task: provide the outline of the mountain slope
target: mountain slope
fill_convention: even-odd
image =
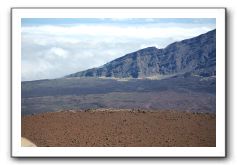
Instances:
[[[66,77],[104,77],[127,78],[142,78],[149,77],[166,75],[170,75],[189,72],[199,75],[204,76],[211,76],[216,74],[216,34],[216,30],[213,30],[206,33],[193,38],[184,40],[179,42],[172,43],[163,49],[158,49],[155,47],[150,47],[143,49],[137,51],[126,55],[116,59],[100,67],[90,69],[72,74],[65,76]]]

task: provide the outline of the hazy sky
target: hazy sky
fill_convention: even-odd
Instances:
[[[91,68],[100,66],[116,58],[149,46],[155,46],[158,48],[163,48],[173,42],[193,37],[216,28],[215,19],[159,19],[147,18],[125,19],[107,18],[103,19],[93,18],[67,19],[43,18],[26,18],[22,20],[22,30],[22,81],[29,80],[55,78],[62,77],[69,74]]]

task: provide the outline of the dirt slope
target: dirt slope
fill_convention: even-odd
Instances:
[[[142,111],[120,110],[115,111],[107,110],[95,110],[97,111],[80,112],[70,111],[46,113],[35,115],[22,116],[22,137],[25,137],[40,147],[44,146],[55,147],[73,147],[86,146],[91,147],[95,146],[104,147],[120,146],[139,147],[149,147],[154,146],[158,147],[175,146],[190,146],[194,147],[199,146],[216,146],[216,119],[215,114],[202,114],[187,112],[163,111]]]

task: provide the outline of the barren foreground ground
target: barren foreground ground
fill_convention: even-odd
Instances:
[[[34,115],[22,116],[22,136],[32,141],[38,146],[43,147],[47,146],[52,147],[91,147],[95,146],[100,147],[120,146],[137,147],[141,147],[162,146],[160,147],[175,146],[193,147],[200,146],[216,146],[216,119],[215,114],[205,114],[186,112],[164,111],[139,111],[123,110],[119,111],[103,110],[98,110],[94,111],[73,111],[53,112]]]

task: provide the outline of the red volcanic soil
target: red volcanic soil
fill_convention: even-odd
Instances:
[[[168,147],[212,147],[216,146],[216,118],[215,114],[210,114],[186,112],[164,111],[142,111],[120,110],[113,111],[109,110],[104,111],[100,110],[94,110],[85,112],[79,111],[72,111],[54,112],[35,115],[23,116],[22,119],[22,136],[30,140],[40,147],[110,147],[114,146],[121,147]]]

